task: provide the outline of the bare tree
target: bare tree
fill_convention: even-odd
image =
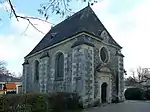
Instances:
[[[4,61],[0,61],[0,74],[7,74],[8,72],[8,70],[6,68],[6,63]]]
[[[6,65],[7,65],[5,61],[1,61],[0,59],[0,77],[2,75],[15,76],[15,73],[12,73],[8,70]]]
[[[144,68],[138,67],[140,68],[137,68],[136,72],[132,70],[131,72],[131,76],[126,79],[125,80],[126,85],[129,86],[135,86],[142,87],[143,84],[148,82],[150,79],[150,72],[148,68]]]
[[[12,2],[11,0],[0,0],[0,3],[3,4],[4,2],[8,2],[9,6],[10,6],[10,10],[8,12],[10,15],[10,19],[13,16],[15,16],[16,20],[19,21],[19,19],[23,19],[28,21],[28,24],[26,30],[29,26],[30,25],[38,31],[38,32],[43,33],[43,32],[36,27],[32,22],[32,20],[36,19],[42,21],[46,22],[50,24],[53,24],[51,23],[48,21],[47,21],[49,17],[49,14],[52,13],[61,15],[63,18],[65,14],[66,16],[67,17],[74,13],[72,10],[71,6],[74,5],[70,3],[73,1],[79,1],[86,2],[92,5],[95,3],[99,2],[97,1],[102,1],[100,0],[47,0],[47,2],[42,4],[38,4],[41,5],[38,7],[40,7],[37,11],[42,15],[43,15],[45,19],[40,18],[36,17],[28,16],[24,16],[20,15],[16,12],[15,7]]]
[[[8,69],[6,67],[7,63],[6,65],[6,62],[0,60],[0,76],[3,75],[12,76],[12,72],[11,74]]]

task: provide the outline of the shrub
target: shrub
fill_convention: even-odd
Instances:
[[[75,110],[79,109],[79,102],[78,95],[75,93],[54,93],[50,94],[38,93],[29,93],[27,94],[17,94],[3,95],[0,99],[0,111],[3,112],[18,112],[22,111],[37,112],[63,112],[65,110]]]
[[[53,109],[54,110],[57,112],[64,110],[74,110],[79,109],[79,99],[77,94],[75,93],[71,93],[57,92],[59,93],[55,93],[51,94],[50,101],[51,103],[52,101]]]
[[[39,94],[35,93],[33,94],[15,94],[5,95],[3,96],[4,100],[4,110],[7,112],[12,111],[17,112],[15,111],[27,110],[33,112],[40,112],[45,111],[46,108],[47,110],[48,104],[48,100],[49,96],[46,94]]]
[[[2,97],[0,97],[0,112],[4,111],[4,98]]]
[[[119,97],[117,96],[113,98],[111,102],[114,103],[119,103]]]
[[[144,93],[144,96],[146,100],[150,100],[150,90],[146,90]]]
[[[128,88],[125,92],[125,98],[128,100],[142,100],[143,99],[142,95],[143,97],[143,90],[139,88]]]

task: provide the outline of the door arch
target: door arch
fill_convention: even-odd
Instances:
[[[107,102],[107,83],[105,81],[101,86],[101,102],[103,103]]]

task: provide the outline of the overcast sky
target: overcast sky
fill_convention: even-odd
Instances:
[[[117,42],[123,47],[122,51],[125,56],[124,61],[125,68],[130,75],[130,70],[135,69],[140,66],[146,68],[150,68],[150,54],[149,50],[150,46],[150,9],[150,0],[101,0],[101,2],[92,6],[92,8],[106,28]],[[9,9],[7,3],[2,4],[4,5],[0,5],[0,18],[2,18],[2,21],[0,21],[0,60],[6,61],[8,65],[8,69],[12,72],[15,72],[17,75],[20,71],[22,74],[22,64],[24,60],[24,56],[26,56],[35,46],[43,37],[44,35],[36,31],[31,27],[29,27],[25,34],[22,34],[26,28],[27,24],[26,20],[20,20],[18,23],[15,18],[9,19],[9,14],[3,11]],[[33,16],[40,16],[37,11],[39,5],[44,0],[25,0],[27,1],[12,0],[18,13],[22,15]],[[47,33],[52,25],[44,23],[37,20],[33,21],[37,26],[41,30],[45,33]],[[59,23],[59,22],[64,19],[54,15],[49,18],[49,21],[55,24]],[[82,3],[78,3],[73,6],[73,11],[77,11],[82,8],[84,8],[87,4],[80,5]]]

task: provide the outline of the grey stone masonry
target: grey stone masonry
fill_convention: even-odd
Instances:
[[[53,87],[54,85],[53,91],[58,92],[64,92],[64,81],[55,81],[55,79],[53,85],[54,83]]]
[[[54,89],[54,71],[51,67],[51,64],[50,66],[49,64],[49,67],[47,79],[47,91],[48,93],[52,93]],[[48,63],[50,64],[51,61]]]
[[[123,101],[124,99],[124,69],[123,62],[123,58],[124,57],[120,56],[119,61],[119,68],[118,66],[119,70],[120,82],[119,81],[120,87],[120,100]]]
[[[73,92],[77,92],[82,98],[83,101],[85,105],[92,101],[94,98],[94,67],[93,69],[94,63],[94,58],[93,47],[86,45],[82,44],[84,45],[81,45],[74,47],[72,57],[72,88]]]
[[[31,90],[31,86],[32,86],[30,82],[31,82],[30,71],[30,65],[28,61],[29,60],[25,60],[25,62],[23,64],[23,75],[22,84],[22,88],[24,93],[29,93]]]
[[[40,92],[45,92],[43,93],[47,92],[48,87],[47,89],[48,76],[49,62],[49,57],[43,57],[40,59],[40,63],[39,76],[40,90]]]
[[[81,47],[81,45],[73,48],[72,59],[72,91],[74,92],[78,92],[80,96],[83,96],[84,92],[83,94],[84,90],[83,84],[82,81],[83,83],[84,71],[84,56],[83,49]],[[78,85],[80,82],[82,85]],[[81,65],[82,63],[82,67]],[[82,72],[81,70],[82,68]],[[78,81],[78,84],[77,83]]]
[[[96,74],[96,67],[100,64],[99,53],[99,49],[95,47],[94,48],[94,82],[95,80],[94,87],[94,97],[97,98],[97,97],[99,93],[98,87],[99,88],[97,75]]]
[[[94,51],[93,47],[88,46],[86,45],[84,49],[85,63],[85,75],[84,73],[85,77],[85,81],[84,79],[85,83],[85,101],[87,101],[89,103],[93,101],[94,99]]]
[[[70,85],[72,81],[72,52],[67,53],[69,54],[65,54],[65,55],[64,59],[65,57],[64,64],[64,68],[65,72],[64,81],[65,79],[64,84],[64,90],[67,92],[72,92],[72,86]]]
[[[27,82],[28,80],[28,76],[29,70],[28,72],[29,67],[29,64],[28,63],[24,63],[23,66],[23,73],[22,86],[23,92],[26,93],[28,88],[27,86],[28,86]]]

